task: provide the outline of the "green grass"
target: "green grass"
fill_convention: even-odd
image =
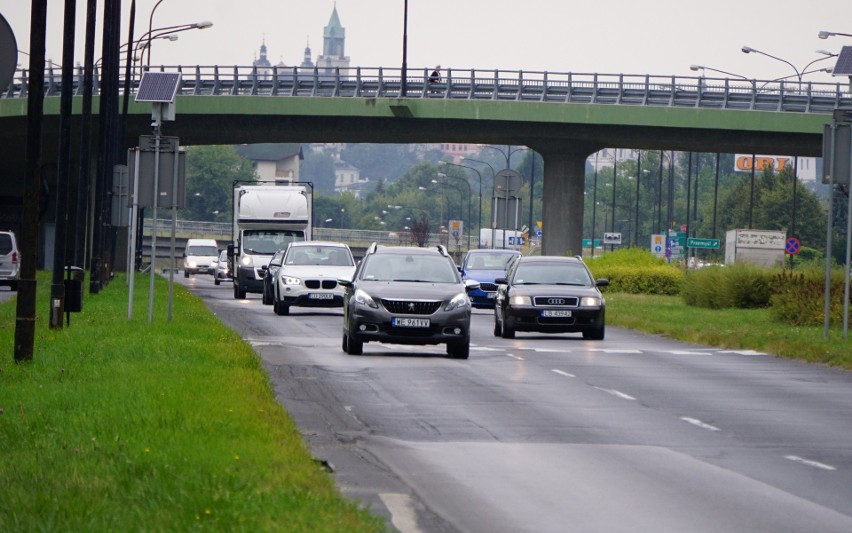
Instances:
[[[147,278],[138,280],[133,322],[127,321],[127,286],[120,276],[97,295],[86,294],[82,313],[72,315],[71,327],[51,331],[47,326],[49,278],[40,276],[34,361],[18,364],[13,361],[15,301],[0,304],[0,458],[0,531],[191,531],[386,531],[384,521],[341,496],[330,477],[311,457],[299,433],[274,396],[267,377],[252,349],[208,312],[201,300],[175,285],[174,321],[166,321],[167,282],[159,278],[153,325],[147,322]]]
[[[692,343],[716,346],[731,349],[751,349],[783,357],[821,363],[846,369],[852,369],[852,340],[842,338],[842,331],[837,328],[830,330],[828,340],[824,340],[823,327],[796,327],[772,320],[768,309],[712,309],[687,306],[680,296],[667,296],[614,293],[606,295],[608,325],[629,328],[648,333],[657,334]]]

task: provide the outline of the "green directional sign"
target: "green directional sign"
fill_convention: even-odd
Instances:
[[[582,246],[585,248],[591,248],[593,244],[593,243],[592,239],[582,239]],[[599,247],[601,242],[600,239],[594,239],[594,247]]]
[[[687,241],[687,248],[710,249],[720,249],[720,239],[693,238],[688,238]]]

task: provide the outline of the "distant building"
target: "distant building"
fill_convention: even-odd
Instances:
[[[241,145],[236,147],[237,153],[251,161],[260,179],[266,181],[276,181],[282,183],[298,182],[300,178],[300,163],[304,158],[301,143],[263,143],[261,144]]]
[[[323,51],[322,55],[318,56],[316,63],[320,73],[331,75],[335,74],[338,67],[344,75],[349,68],[350,58],[345,55],[345,30],[341,24],[339,18],[335,5],[328,23],[324,28]]]
[[[480,147],[476,144],[456,143],[442,143],[435,146],[444,154],[451,157],[454,164],[459,164],[462,157],[468,157],[480,151]]]
[[[254,60],[252,64],[256,69],[257,75],[257,79],[266,80],[272,78],[272,66],[267,57],[267,48],[264,39],[260,48],[260,57]]]
[[[336,160],[334,164],[335,178],[335,191],[339,194],[345,192],[349,192],[359,197],[360,193],[369,182],[369,180],[360,178],[360,170],[342,160]]]

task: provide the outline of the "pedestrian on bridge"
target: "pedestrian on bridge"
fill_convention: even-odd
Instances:
[[[441,78],[440,71],[441,66],[437,64],[435,68],[432,72],[429,77],[430,92],[437,92],[437,89],[433,89],[432,86],[441,82]]]

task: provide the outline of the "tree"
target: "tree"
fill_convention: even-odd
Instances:
[[[233,186],[235,181],[257,181],[257,175],[250,161],[239,156],[234,147],[229,146],[192,146],[187,149],[186,187],[187,197],[187,206],[181,216],[190,220],[227,222],[231,220]]]
[[[429,221],[427,215],[422,215],[420,219],[413,221],[410,230],[411,241],[419,247],[425,247],[430,239]]]

